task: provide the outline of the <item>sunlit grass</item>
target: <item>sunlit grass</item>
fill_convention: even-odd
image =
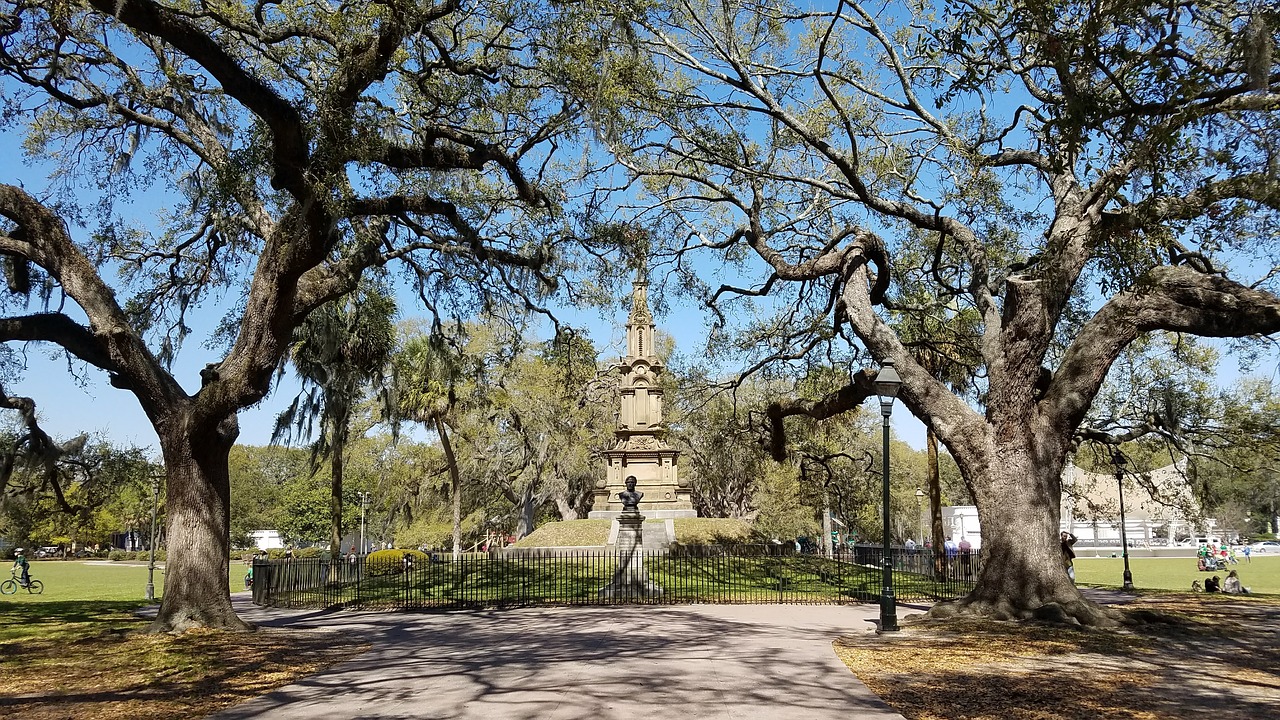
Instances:
[[[1130,555],[1130,566],[1135,588],[1189,591],[1193,580],[1203,580],[1214,575],[1225,578],[1228,571],[1201,572],[1196,570],[1196,558],[1146,558]],[[1228,567],[1237,570],[1244,586],[1251,588],[1251,592],[1265,594],[1280,594],[1280,555],[1254,557],[1247,564],[1241,556],[1239,564]],[[1075,562],[1077,582],[1087,585],[1110,586],[1120,587],[1123,581],[1123,559],[1078,557]]]
[[[149,572],[146,564],[120,563],[116,562],[48,561],[33,560],[30,568],[31,576],[44,582],[43,594],[33,595],[21,588],[16,595],[0,596],[0,602],[41,603],[90,600],[117,601],[143,600]],[[232,559],[228,575],[229,587],[232,592],[244,590],[244,577],[248,568],[239,561]],[[165,574],[161,565],[154,573],[155,596],[162,597]]]

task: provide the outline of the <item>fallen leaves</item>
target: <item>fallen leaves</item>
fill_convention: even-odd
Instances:
[[[1136,599],[1131,610],[1165,614],[1171,622],[1138,626],[1116,631],[1034,624],[971,620],[909,625],[896,635],[862,636],[837,640],[834,650],[846,665],[890,706],[910,720],[1156,720],[1201,717],[1229,720],[1261,717],[1280,704],[1276,620],[1280,619],[1280,605],[1263,603],[1228,606],[1211,597],[1164,597]]]
[[[333,633],[263,630],[249,634],[197,629],[180,635],[146,634],[135,628],[121,633],[119,628],[100,630],[66,643],[30,637],[29,641],[6,646],[14,654],[2,667],[6,680],[0,688],[0,716],[19,716],[27,720],[141,720],[201,717],[292,682],[364,651],[368,646],[348,641]]]

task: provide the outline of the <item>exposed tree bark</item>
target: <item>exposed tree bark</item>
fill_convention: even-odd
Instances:
[[[335,559],[342,558],[341,540],[343,533],[342,521],[344,508],[343,493],[344,471],[345,464],[344,459],[350,416],[349,410],[345,406],[335,413],[334,424],[331,430],[333,436],[330,446],[330,470],[331,476],[330,491],[330,528],[331,538],[330,557]]]
[[[461,559],[462,543],[462,534],[461,530],[462,520],[462,493],[459,468],[448,433],[448,427],[442,418],[438,414],[435,419],[436,428],[441,441],[451,481],[452,529],[453,557],[455,563]]]
[[[166,532],[168,547],[163,598],[157,617],[150,627],[156,632],[179,632],[198,627],[210,627],[243,630],[251,627],[236,615],[230,603],[228,582],[230,541],[229,530],[230,487],[228,469],[228,454],[238,434],[237,422],[234,417],[211,426],[193,424],[185,418],[162,425],[160,442],[167,473],[166,483],[167,513]]]
[[[581,519],[579,512],[570,504],[569,499],[557,493],[552,499],[555,504],[558,513],[562,521],[575,520]]]
[[[1280,332],[1280,296],[1230,280],[1211,257],[1239,239],[1208,225],[1236,221],[1241,233],[1271,244],[1280,203],[1280,179],[1275,172],[1275,114],[1280,108],[1280,65],[1246,75],[1233,33],[1242,11],[1228,3],[1196,3],[1167,16],[1102,5],[934,4],[930,23],[905,25],[879,9],[847,1],[835,13],[768,4],[694,4],[648,13],[617,9],[637,30],[633,41],[661,63],[655,76],[680,76],[625,109],[662,129],[662,139],[620,154],[620,162],[655,190],[647,207],[673,226],[692,228],[666,249],[678,265],[694,252],[753,253],[759,270],[754,283],[706,292],[723,323],[739,298],[752,317],[766,296],[782,308],[762,321],[742,323],[755,340],[745,377],[764,368],[827,364],[854,368],[846,386],[817,400],[784,399],[769,407],[774,458],[785,457],[785,417],[827,418],[863,403],[876,365],[892,359],[903,382],[899,398],[956,460],[979,508],[985,563],[974,593],[936,613],[969,612],[1002,617],[1047,617],[1095,624],[1113,621],[1068,583],[1057,541],[1061,473],[1072,442],[1119,352],[1146,333],[1162,330],[1220,337]],[[913,351],[917,340],[954,340],[977,383],[948,383]],[[922,338],[905,331],[903,317],[957,317],[965,316],[951,337]],[[1093,313],[1082,278],[1100,282],[1109,300]],[[798,35],[817,39],[807,47],[773,41]],[[1211,237],[1189,250],[1180,243],[1202,232]],[[898,235],[885,243],[868,226]]]
[[[12,265],[14,286],[36,286],[22,272],[43,272],[53,288],[78,304],[87,324],[55,311],[0,319],[0,341],[46,341],[107,372],[114,386],[132,392],[156,429],[168,467],[170,565],[158,629],[243,626],[229,611],[227,592],[227,450],[235,435],[235,412],[264,398],[297,325],[324,302],[351,292],[367,268],[402,260],[416,276],[423,301],[437,311],[430,298],[469,295],[449,312],[480,296],[515,295],[533,307],[526,277],[550,287],[550,254],[520,238],[486,236],[483,225],[519,209],[551,207],[536,178],[525,177],[520,159],[549,145],[575,111],[562,102],[542,102],[554,92],[533,65],[506,66],[539,43],[532,25],[461,13],[459,3],[390,3],[375,21],[359,8],[323,8],[324,19],[285,7],[254,14],[210,5],[193,14],[184,4],[153,0],[92,0],[82,4],[8,3],[9,22],[0,23],[0,61],[6,98],[21,107],[65,113],[71,151],[62,169],[73,176],[89,167],[107,193],[136,184],[137,173],[124,172],[136,151],[156,161],[157,184],[173,181],[186,205],[175,209],[179,221],[138,234],[139,244],[95,240],[93,261],[73,241],[61,217],[18,186],[0,185],[0,253]],[[200,391],[189,395],[168,369],[168,342],[186,336],[182,311],[227,288],[245,306],[226,357],[202,371]],[[379,98],[443,84],[459,90],[481,75],[484,96],[518,85],[520,123],[495,123],[494,108],[466,109],[475,97],[440,107],[438,97],[415,105],[411,120],[384,107]],[[466,208],[397,180],[435,174],[445,197],[460,169],[476,176],[475,192]],[[138,294],[119,297],[98,272],[121,264],[136,272]],[[372,184],[386,195],[366,198],[348,182],[353,173],[383,176]],[[157,332],[165,333],[165,349],[154,354],[147,342]],[[340,471],[335,473],[332,513],[340,513]],[[505,264],[520,276],[492,269]],[[395,61],[403,53],[418,62]]]
[[[935,579],[941,580],[945,578],[946,569],[943,548],[945,540],[941,509],[941,489],[938,452],[938,439],[932,429],[928,429],[926,438],[928,458],[929,484],[929,511]]]

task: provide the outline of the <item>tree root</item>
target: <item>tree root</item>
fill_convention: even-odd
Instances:
[[[1050,601],[1037,605],[1018,606],[1008,600],[992,601],[981,599],[964,598],[959,600],[937,603],[926,615],[928,619],[941,620],[956,618],[976,618],[1006,621],[1033,621],[1098,628],[1115,628],[1130,622],[1125,614],[1116,609],[1103,607],[1084,599],[1061,602]]]
[[[234,612],[214,613],[188,611],[169,614],[164,613],[162,607],[160,615],[147,627],[147,632],[180,634],[193,629],[214,629],[238,632],[249,632],[256,631],[256,626],[241,619]]]

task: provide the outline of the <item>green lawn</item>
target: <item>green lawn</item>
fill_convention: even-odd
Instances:
[[[1195,558],[1152,558],[1130,557],[1130,566],[1135,587],[1139,588],[1176,590],[1185,591],[1190,589],[1192,581],[1205,579],[1214,575],[1225,578],[1227,571],[1197,572]],[[1255,556],[1250,563],[1240,557],[1240,564],[1229,567],[1237,570],[1243,585],[1256,593],[1280,594],[1280,555],[1259,557]],[[1077,558],[1075,562],[1077,581],[1082,584],[1120,587],[1123,579],[1123,560],[1119,558]]]
[[[31,595],[21,588],[16,595],[0,596],[0,602],[59,602],[92,600],[123,601],[144,599],[148,573],[147,565],[118,563],[96,564],[74,561],[36,561],[31,562],[31,576],[44,582],[44,592],[40,595]],[[238,561],[232,560],[229,572],[230,587],[233,592],[244,589],[243,579],[247,568]],[[158,597],[162,595],[165,575],[161,567],[157,567],[155,574],[155,592]]]

